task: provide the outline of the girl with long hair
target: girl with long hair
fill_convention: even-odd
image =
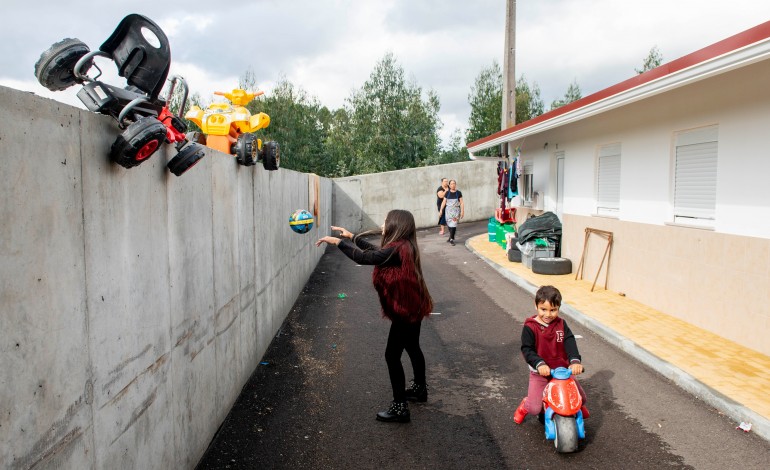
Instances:
[[[341,227],[331,226],[332,231],[340,231],[339,237],[326,236],[316,241],[316,247],[324,243],[336,246],[352,260],[361,265],[374,265],[372,280],[380,301],[383,316],[392,321],[385,353],[385,357],[393,393],[393,401],[388,409],[377,413],[377,420],[388,422],[410,422],[410,415],[407,400],[423,402],[427,401],[427,391],[424,355],[420,347],[419,340],[422,319],[431,313],[433,306],[422,272],[414,216],[407,210],[390,210],[382,227],[381,243],[379,248],[361,237],[378,232],[372,231],[356,235]],[[406,350],[413,368],[414,378],[407,390],[405,382],[405,375],[400,356]]]

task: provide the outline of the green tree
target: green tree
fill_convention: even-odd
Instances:
[[[346,110],[349,120],[349,135],[345,138],[350,145],[350,156],[337,166],[347,174],[358,174],[387,171],[418,166],[432,157],[439,149],[438,131],[442,125],[438,115],[440,104],[437,94],[431,89],[424,100],[422,89],[413,82],[406,82],[404,71],[392,53],[387,53],[375,66],[368,80],[346,100]]]
[[[634,69],[637,74],[641,74],[648,71],[653,69],[661,65],[663,61],[663,57],[660,51],[657,46],[653,46],[650,51],[648,55],[644,60],[642,65],[642,69]]]
[[[491,66],[482,70],[476,78],[468,97],[471,108],[466,135],[466,142],[472,142],[492,134],[501,130],[502,116],[503,82],[501,69],[494,60]],[[544,107],[539,87],[536,82],[529,84],[523,74],[516,83],[515,91],[516,97],[516,123],[524,122],[538,116],[543,113]],[[482,152],[483,155],[492,155],[498,153],[498,149],[494,148]]]
[[[258,136],[264,140],[274,140],[281,146],[281,167],[328,176],[334,167],[328,156],[324,144],[328,130],[329,111],[319,103],[317,99],[308,95],[303,89],[296,87],[284,77],[279,80],[273,90],[248,104],[247,108],[251,113],[264,112],[270,116],[270,125],[262,131],[258,131]]]
[[[502,72],[497,61],[493,61],[492,66],[482,69],[477,76],[468,96],[468,101],[471,108],[466,135],[466,142],[472,142],[485,137],[501,130],[502,114]],[[498,152],[492,148],[481,153],[491,155]]]
[[[327,131],[324,146],[329,157],[330,166],[329,173],[325,176],[335,177],[339,177],[351,175],[354,157],[352,150],[352,136],[351,119],[349,110],[343,107],[330,112],[326,124]]]
[[[516,83],[516,123],[520,123],[525,122],[544,113],[544,103],[541,97],[541,93],[538,84],[534,81],[531,86],[527,81],[523,74]]]
[[[551,103],[551,110],[555,109],[580,99],[582,98],[582,93],[580,87],[577,83],[576,78],[569,86],[563,98],[555,100]]]

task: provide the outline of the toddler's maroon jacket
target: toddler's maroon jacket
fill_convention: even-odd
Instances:
[[[564,320],[558,317],[547,326],[541,325],[534,316],[526,319],[521,336],[521,350],[525,360],[533,371],[536,371],[538,366],[544,363],[550,368],[567,367],[573,363],[580,363],[581,359],[574,336]]]

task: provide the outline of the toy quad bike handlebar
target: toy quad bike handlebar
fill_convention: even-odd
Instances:
[[[132,14],[124,18],[109,38],[96,51],[90,51],[89,47],[78,39],[67,38],[54,44],[42,54],[35,66],[35,74],[40,84],[53,91],[63,90],[77,84],[84,86],[76,95],[90,111],[111,116],[116,119],[123,132],[117,137],[110,150],[111,160],[126,168],[137,166],[152,156],[164,142],[175,143],[178,154],[166,165],[177,177],[191,168],[206,154],[200,145],[189,143],[185,136],[186,124],[181,118],[171,113],[168,106],[175,87],[179,84],[184,87],[184,96],[180,113],[184,111],[188,90],[186,82],[179,76],[172,77],[168,101],[159,95],[165,85],[170,66],[170,49],[167,37],[158,25],[142,15]],[[119,75],[125,78],[128,85],[124,88],[115,87],[98,80],[103,73],[93,60],[97,57],[110,58],[116,63]],[[92,67],[99,71],[93,78],[87,74]]]

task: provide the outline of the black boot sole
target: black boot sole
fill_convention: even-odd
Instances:
[[[407,396],[406,399],[410,402],[418,402],[422,403],[427,402],[428,398],[427,396],[420,397],[414,396]]]
[[[408,416],[394,416],[384,417],[379,414],[376,416],[376,420],[383,422],[409,423],[410,421],[410,417]]]

